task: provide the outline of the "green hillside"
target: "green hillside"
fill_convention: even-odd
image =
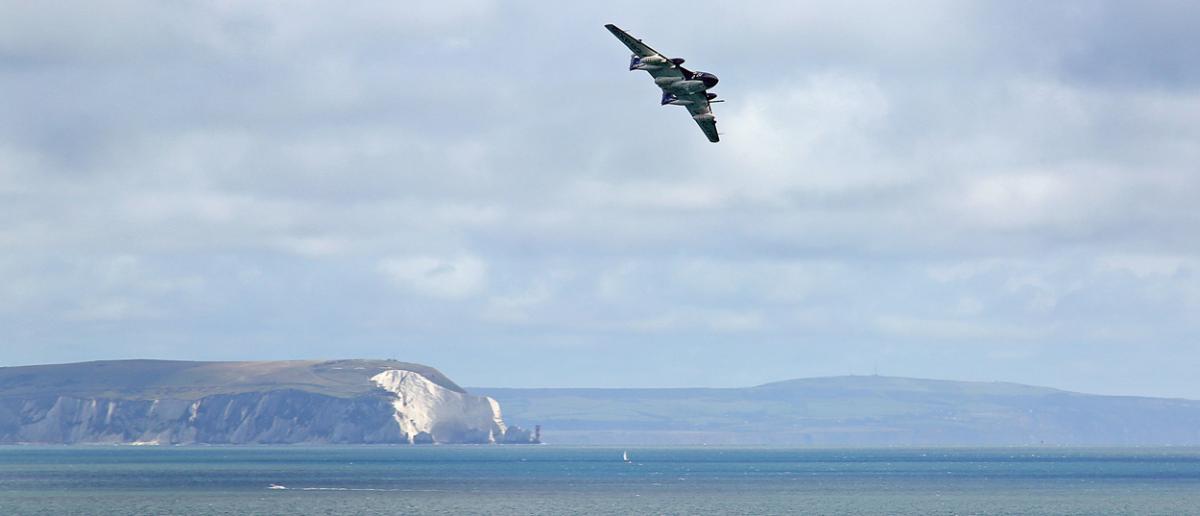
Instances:
[[[197,399],[203,396],[289,389],[348,398],[372,392],[377,388],[369,379],[382,370],[397,369],[418,372],[441,386],[460,392],[464,390],[434,368],[418,364],[389,360],[275,361],[217,362],[146,360],[115,360],[0,368],[0,398],[11,398],[54,395],[88,398],[139,399],[173,398],[178,399]]]

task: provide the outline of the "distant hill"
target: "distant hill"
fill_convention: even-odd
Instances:
[[[557,389],[471,388],[472,392],[495,398],[503,406],[505,421],[527,427],[540,423],[546,442],[564,444],[689,444],[824,446],[1001,446],[1016,445],[1143,446],[1200,445],[1200,402],[1191,400],[1092,395],[1009,383],[964,382],[873,376],[845,376],[791,380],[744,388],[602,389]]]

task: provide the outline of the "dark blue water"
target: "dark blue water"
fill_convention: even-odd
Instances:
[[[0,447],[0,514],[742,514],[829,513],[870,514],[1200,514],[1200,450],[1159,449],[1149,450],[974,449],[814,450],[711,448],[630,448],[631,464],[621,462],[621,449],[538,446],[405,446],[383,447]],[[267,489],[273,483],[288,489]]]

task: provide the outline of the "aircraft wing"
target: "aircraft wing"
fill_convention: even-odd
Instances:
[[[719,142],[719,137],[716,126],[716,121],[715,117],[712,113],[710,103],[706,96],[702,93],[683,96],[682,99],[690,100],[694,103],[687,105],[689,113],[697,123],[709,141],[715,143]]]
[[[716,122],[715,119],[701,120],[697,119],[696,121],[710,142],[715,143],[720,141],[716,126]]]
[[[639,58],[643,58],[651,56],[657,56],[662,58],[667,62],[663,67],[651,70],[646,70],[653,78],[668,77],[687,79],[691,78],[692,72],[673,62],[666,56],[656,51],[644,43],[639,39],[633,37],[621,29],[612,24],[606,24],[605,27],[624,44]]]
[[[604,26],[636,55],[640,57],[646,57],[655,55],[666,58],[666,57],[651,48],[640,40],[633,37],[621,29],[612,24],[607,24]]]

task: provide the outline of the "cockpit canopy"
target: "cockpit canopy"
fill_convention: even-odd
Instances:
[[[692,76],[693,80],[699,80],[703,82],[706,88],[711,88],[715,86],[719,81],[718,77],[713,74],[706,72],[697,72]]]

